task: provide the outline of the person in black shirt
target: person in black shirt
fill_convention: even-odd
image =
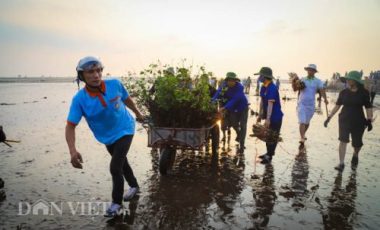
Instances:
[[[340,163],[334,168],[339,171],[343,171],[344,167],[344,160],[346,152],[347,143],[349,142],[349,136],[351,133],[352,141],[352,145],[354,149],[354,153],[352,158],[351,165],[354,170],[358,164],[358,156],[363,144],[362,140],[363,134],[367,127],[370,132],[372,129],[372,119],[373,115],[372,106],[370,102],[370,96],[368,91],[364,87],[362,79],[361,81],[362,74],[357,71],[351,71],[344,79],[347,83],[348,87],[340,92],[335,106],[330,115],[324,123],[325,128],[337,111],[343,106],[342,110],[339,115],[339,138],[340,142],[339,149],[339,155]],[[364,114],[363,105],[366,109],[367,119]]]

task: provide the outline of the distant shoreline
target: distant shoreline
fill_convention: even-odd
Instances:
[[[74,83],[76,79],[76,77],[0,77],[0,84],[3,83]],[[120,79],[120,77],[110,76],[111,77],[105,76],[107,77],[103,77],[103,79],[113,78],[117,78]],[[290,81],[282,79],[280,83],[287,83]]]
[[[76,78],[77,77],[0,77],[0,83],[70,83],[75,82]]]

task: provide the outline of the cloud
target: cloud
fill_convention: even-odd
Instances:
[[[291,32],[294,34],[299,35],[307,32],[307,29],[303,28],[295,28],[294,30],[293,28]]]
[[[287,32],[288,28],[289,27],[287,22],[283,20],[275,20],[277,21],[272,21],[269,25],[268,24],[264,30],[264,33],[267,34],[281,34]]]
[[[299,25],[294,25],[289,22],[285,20],[273,20],[263,25],[261,29],[257,31],[253,32],[253,36],[258,36],[270,38],[275,37],[289,35],[294,35],[299,36],[307,32],[307,29]]]

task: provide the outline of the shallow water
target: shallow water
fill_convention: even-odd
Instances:
[[[109,202],[111,194],[111,178],[108,167],[110,159],[105,147],[95,141],[84,119],[77,129],[77,146],[84,159],[84,169],[80,170],[72,168],[64,136],[65,121],[70,101],[77,88],[72,83],[59,83],[21,84],[0,84],[0,102],[11,105],[0,105],[0,121],[9,139],[21,140],[20,144],[14,144],[12,149],[0,143],[0,176],[5,182],[6,201],[0,202],[0,229],[97,229],[299,229],[377,229],[380,224],[379,178],[380,172],[377,156],[380,152],[379,121],[374,122],[374,130],[366,134],[358,168],[355,172],[348,167],[339,175],[333,168],[338,161],[337,117],[334,118],[327,129],[322,126],[325,116],[316,114],[312,121],[305,150],[298,151],[298,128],[295,109],[295,99],[283,102],[284,118],[282,133],[284,141],[279,146],[272,165],[263,166],[254,159],[265,151],[265,144],[247,135],[247,148],[243,156],[236,153],[233,133],[230,144],[220,149],[219,157],[215,162],[209,153],[190,152],[178,153],[173,170],[165,177],[158,173],[158,154],[147,147],[147,133],[139,124],[128,158],[140,183],[141,190],[138,199],[125,203],[125,213],[123,217],[110,220],[98,215],[73,215],[65,207],[62,214],[46,215],[19,215],[19,202],[28,202],[32,204],[39,199],[51,202]],[[257,98],[250,95],[251,109],[257,110]],[[283,89],[280,96],[297,97],[292,92]],[[346,161],[348,166],[353,151],[349,146]],[[252,126],[256,118],[250,115],[248,127]],[[329,96],[332,103],[337,96],[333,92]]]

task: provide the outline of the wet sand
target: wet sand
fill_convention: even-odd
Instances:
[[[6,200],[0,203],[0,229],[223,229],[377,229],[380,224],[379,178],[380,174],[378,156],[380,152],[380,122],[376,119],[373,132],[365,132],[364,144],[357,171],[351,170],[349,166],[353,150],[349,147],[346,159],[347,167],[341,175],[332,168],[338,163],[337,117],[334,118],[327,129],[322,126],[326,115],[315,115],[312,121],[305,150],[298,151],[298,127],[294,100],[283,102],[283,109],[285,114],[282,132],[283,142],[279,145],[272,164],[267,166],[261,165],[255,157],[265,152],[265,144],[248,135],[246,143],[247,148],[243,156],[236,153],[234,131],[229,147],[221,148],[217,161],[212,159],[211,154],[202,152],[178,152],[173,170],[166,176],[160,176],[158,169],[158,154],[147,147],[147,133],[139,124],[128,158],[140,183],[141,191],[137,199],[124,203],[126,213],[122,218],[110,219],[94,215],[74,216],[64,210],[63,215],[18,215],[20,201],[33,203],[39,199],[58,202],[78,201],[95,202],[110,202],[112,182],[109,172],[109,156],[104,146],[96,142],[83,119],[77,130],[77,146],[84,159],[84,170],[73,169],[69,161],[69,156],[64,137],[64,129],[69,103],[76,90],[76,85],[68,83],[35,84],[20,83],[16,84],[0,84],[0,103],[7,103],[0,107],[0,121],[9,139],[21,140],[21,144],[13,144],[13,148],[0,144],[0,177],[5,181],[4,190],[7,196]],[[250,95],[251,109],[257,110],[257,98]],[[286,89],[281,91],[281,96],[297,97]],[[249,116],[248,127],[252,126],[257,117]],[[331,93],[329,97],[332,104],[337,94]]]

